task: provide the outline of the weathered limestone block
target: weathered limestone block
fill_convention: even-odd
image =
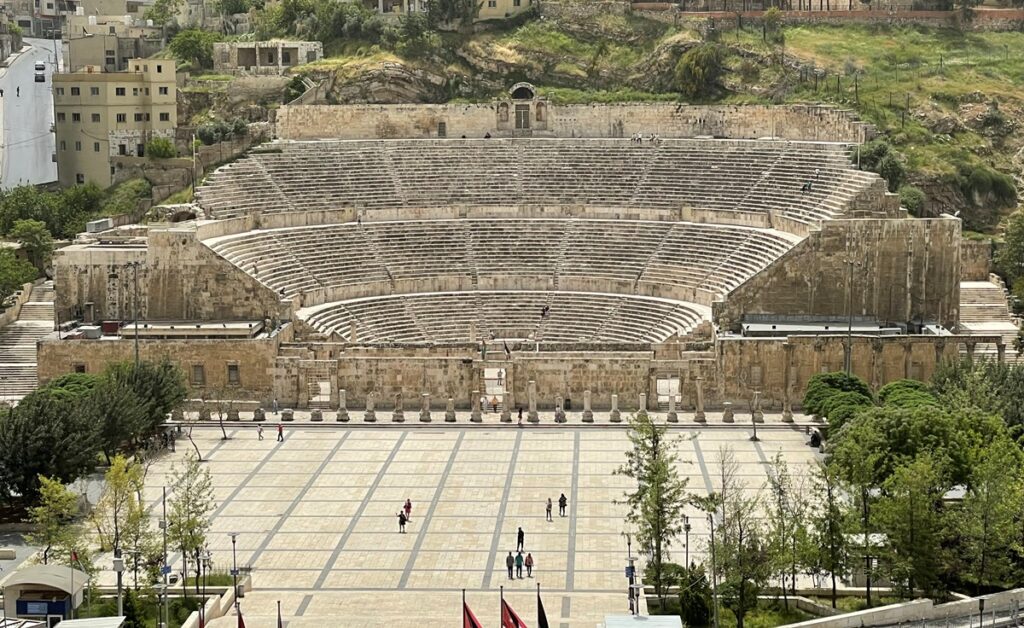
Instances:
[[[474,389],[471,393],[472,398],[471,401],[471,422],[478,423],[482,423],[482,418],[480,400],[480,391]]]
[[[212,421],[210,409],[206,407],[202,407],[199,412],[199,421]]]
[[[282,421],[286,422],[290,422],[294,421],[294,411],[291,409],[285,409],[281,411]]]
[[[262,407],[258,407],[254,410],[253,417],[253,422],[261,422],[265,421],[265,412]]]
[[[647,393],[640,393],[639,398],[638,414],[647,412]]]
[[[670,393],[669,398],[669,403],[667,417],[667,421],[673,423],[678,423],[678,416],[676,410],[676,395]]]
[[[591,390],[584,390],[584,406],[582,420],[585,423],[594,423],[593,414],[591,406]]]
[[[339,406],[336,420],[339,422],[348,422],[350,419],[347,409],[347,394],[345,389],[341,389],[339,392]]]
[[[620,411],[618,407],[618,394],[611,394],[611,399],[610,422],[617,423],[621,422],[621,415]]]
[[[528,422],[533,423],[539,423],[539,417],[537,411],[537,388],[536,381],[530,380],[528,383]]]
[[[232,407],[227,410],[227,421],[240,421],[240,417],[239,412],[237,408]]]
[[[321,409],[317,408],[311,410],[311,414],[310,419],[313,422],[323,422],[323,414]]]
[[[454,406],[454,400],[452,397],[448,397],[446,405],[445,422],[449,422],[451,423],[456,422],[456,416]]]
[[[731,402],[723,402],[723,422],[728,423],[734,423],[734,412],[733,407]]]
[[[564,402],[563,397],[559,395],[560,396],[556,396],[555,407],[555,423],[565,423],[567,419],[565,414],[564,407]]]
[[[364,414],[364,422],[376,422],[375,403],[377,394],[374,390],[366,395],[366,406]]]
[[[396,393],[395,397],[393,414],[392,415],[392,421],[395,422],[400,423],[404,422],[404,415],[403,402],[401,393]]]
[[[706,418],[704,406],[703,388],[702,387],[703,377],[695,377],[696,389],[696,409],[694,417],[695,422],[700,423],[706,423]]]

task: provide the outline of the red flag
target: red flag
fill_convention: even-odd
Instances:
[[[483,625],[479,621],[465,602],[463,602],[463,628],[483,628]]]
[[[528,628],[522,620],[508,604],[506,601],[502,600],[502,616],[501,620],[502,624],[502,628]]]
[[[549,628],[549,625],[545,610],[540,596],[539,585],[538,586],[537,598],[538,618],[538,628]]]
[[[245,628],[245,624],[243,618],[240,608],[238,609],[237,622],[237,628]]]
[[[281,611],[280,601],[278,601],[277,604],[278,620],[277,624],[279,628],[283,628],[283,624],[282,620]]]

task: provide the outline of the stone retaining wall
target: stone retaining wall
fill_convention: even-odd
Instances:
[[[818,10],[804,11],[782,11],[782,17],[784,25],[856,24],[898,26],[921,26],[941,28],[960,25],[957,11],[868,10],[826,10],[825,0],[814,0],[820,6]],[[680,11],[677,5],[670,3],[637,3],[632,6],[634,15],[671,24],[677,27],[705,32],[712,23],[717,30],[729,30],[737,28],[737,14],[744,27],[760,25],[764,11]],[[975,10],[975,18],[966,25],[968,29],[974,31],[1017,31],[1024,28],[1024,10],[988,10]],[[726,0],[720,0],[715,8],[719,8]]]

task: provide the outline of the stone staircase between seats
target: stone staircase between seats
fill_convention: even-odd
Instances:
[[[0,399],[9,400],[19,400],[37,387],[36,341],[52,333],[54,326],[54,310],[53,306],[54,294],[52,281],[48,281],[33,287],[29,300],[23,306],[16,321],[0,329]]]
[[[1006,347],[1006,362],[1016,362],[1020,359],[1013,345],[1019,328],[1008,308],[1005,289],[995,282],[963,281],[960,285],[960,333],[967,335],[998,335],[1002,337]],[[997,349],[994,343],[981,343],[975,347],[975,356],[996,359]]]

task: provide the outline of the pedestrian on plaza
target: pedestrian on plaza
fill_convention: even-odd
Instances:
[[[525,559],[525,564],[527,571],[527,577],[532,579],[532,569],[534,565],[534,560],[529,552]]]
[[[493,410],[494,414],[498,412],[498,406],[499,402],[496,396],[492,396],[491,403]]]
[[[522,427],[523,421],[523,411],[521,407],[517,407],[518,421],[519,428],[520,427]]]
[[[260,441],[264,440],[263,429],[262,425],[258,425],[258,428],[257,432],[258,436],[258,440]]]
[[[558,499],[560,517],[564,517],[567,504],[567,499],[563,492]]]
[[[274,415],[278,414],[279,405],[278,407],[278,401],[275,396],[272,402],[272,408]]]
[[[397,514],[399,526],[399,533],[406,533],[405,527],[408,520],[404,512],[401,511]]]
[[[549,497],[546,504],[546,520],[549,522],[553,521],[552,516],[552,506],[553,506],[551,498]]]
[[[485,395],[480,396],[480,405],[482,412],[486,412],[488,406],[488,402]]]
[[[506,565],[509,579],[513,579],[513,572],[514,560],[511,550],[506,557]]]
[[[16,96],[19,97],[20,97],[20,86],[16,88]]]
[[[524,563],[524,559],[522,553],[518,552],[515,558],[516,576],[520,579],[522,579],[522,571]]]
[[[525,534],[522,528],[519,526],[517,534],[517,550],[521,550],[525,549]]]
[[[504,376],[504,369],[499,369],[497,373],[497,384],[499,387],[503,386]],[[493,337],[493,332],[492,335]]]
[[[283,429],[283,424],[279,422],[277,425],[277,442],[284,442]]]
[[[404,505],[404,512],[407,520],[411,520],[411,514],[412,506],[411,499],[407,499]]]

